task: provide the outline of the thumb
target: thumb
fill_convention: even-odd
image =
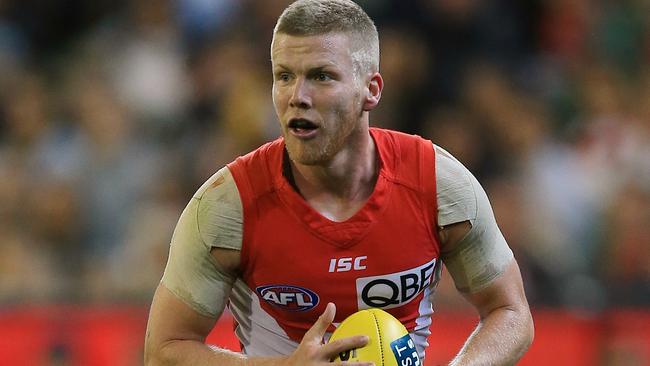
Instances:
[[[329,326],[335,318],[336,308],[335,304],[330,302],[327,305],[324,311],[304,336],[304,339],[319,342],[321,342]]]

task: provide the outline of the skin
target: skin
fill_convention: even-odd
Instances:
[[[371,194],[377,179],[377,154],[369,130],[369,112],[378,105],[383,87],[381,75],[373,70],[361,70],[359,75],[354,72],[350,41],[346,35],[336,33],[305,37],[276,34],[272,46],[273,100],[287,148],[296,187],[310,205],[332,221],[344,221],[360,209]],[[334,304],[329,304],[325,311],[305,335],[299,346],[291,355],[273,358],[248,358],[240,354],[208,347],[203,343],[217,320],[199,314],[177,298],[161,284],[156,291],[150,312],[145,345],[145,365],[279,365],[288,366],[329,364],[329,360],[341,351],[364,346],[367,342],[366,337],[352,337],[322,345],[322,338],[336,311]],[[454,361],[454,365],[488,364],[493,365],[514,364],[532,341],[532,322],[517,265],[514,260],[504,274],[483,290],[465,296],[476,308],[481,317],[480,323]],[[467,221],[441,228],[439,232],[443,251],[450,251],[471,227]],[[240,255],[238,251],[214,248],[211,254],[225,269],[236,275],[240,269]],[[307,138],[294,133],[289,126],[293,118],[307,119],[319,127]],[[370,363],[342,363],[357,366]]]
[[[330,219],[336,221],[344,221],[360,209],[372,192],[378,174],[374,142],[369,134],[369,112],[376,107],[381,97],[383,80],[378,72],[367,71],[362,75],[356,75],[353,71],[353,61],[349,50],[354,47],[346,35],[335,33],[316,36],[299,37],[280,34],[275,37],[272,47],[272,63],[274,79],[273,100],[290,158],[295,183],[300,192],[310,205]],[[314,137],[306,139],[297,136],[288,128],[291,118],[307,119],[319,126]]]

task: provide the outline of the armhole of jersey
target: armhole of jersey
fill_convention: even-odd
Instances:
[[[238,159],[227,165],[231,173],[239,191],[242,207],[242,214],[243,220],[242,231],[241,264],[240,273],[245,273],[249,267],[250,242],[250,238],[255,220],[254,216],[256,211],[254,207],[253,190],[251,184],[245,171],[244,163]]]
[[[423,190],[424,202],[429,219],[430,236],[439,244],[440,240],[438,233],[437,191],[436,178],[436,168],[435,149],[433,143],[424,139],[420,145],[420,183]]]

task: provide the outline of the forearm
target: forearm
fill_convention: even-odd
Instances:
[[[218,317],[213,318],[199,313],[188,306],[162,284],[157,289],[153,300],[146,332],[144,346],[144,355],[145,365],[196,365],[253,366],[264,365],[277,366],[280,361],[276,359],[260,360],[247,358],[242,354],[204,344],[207,336],[213,329]]]
[[[247,357],[240,353],[207,345],[201,342],[189,340],[178,340],[168,342],[155,350],[146,350],[145,363],[146,366],[162,365],[176,365],[180,366],[185,365],[200,366],[207,365],[234,366],[282,366],[284,358],[258,357]]]
[[[534,332],[532,318],[527,306],[518,309],[500,308],[493,311],[485,317],[481,321],[464,345],[459,353],[450,364],[451,366],[470,365],[513,365],[521,358],[532,342]]]

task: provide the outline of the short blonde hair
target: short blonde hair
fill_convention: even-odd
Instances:
[[[353,48],[351,52],[356,72],[379,72],[379,41],[377,29],[373,21],[359,5],[350,0],[298,0],[287,7],[278,19],[274,32],[274,36],[279,33],[295,36],[308,36],[332,33],[342,33],[347,35],[351,38]]]

